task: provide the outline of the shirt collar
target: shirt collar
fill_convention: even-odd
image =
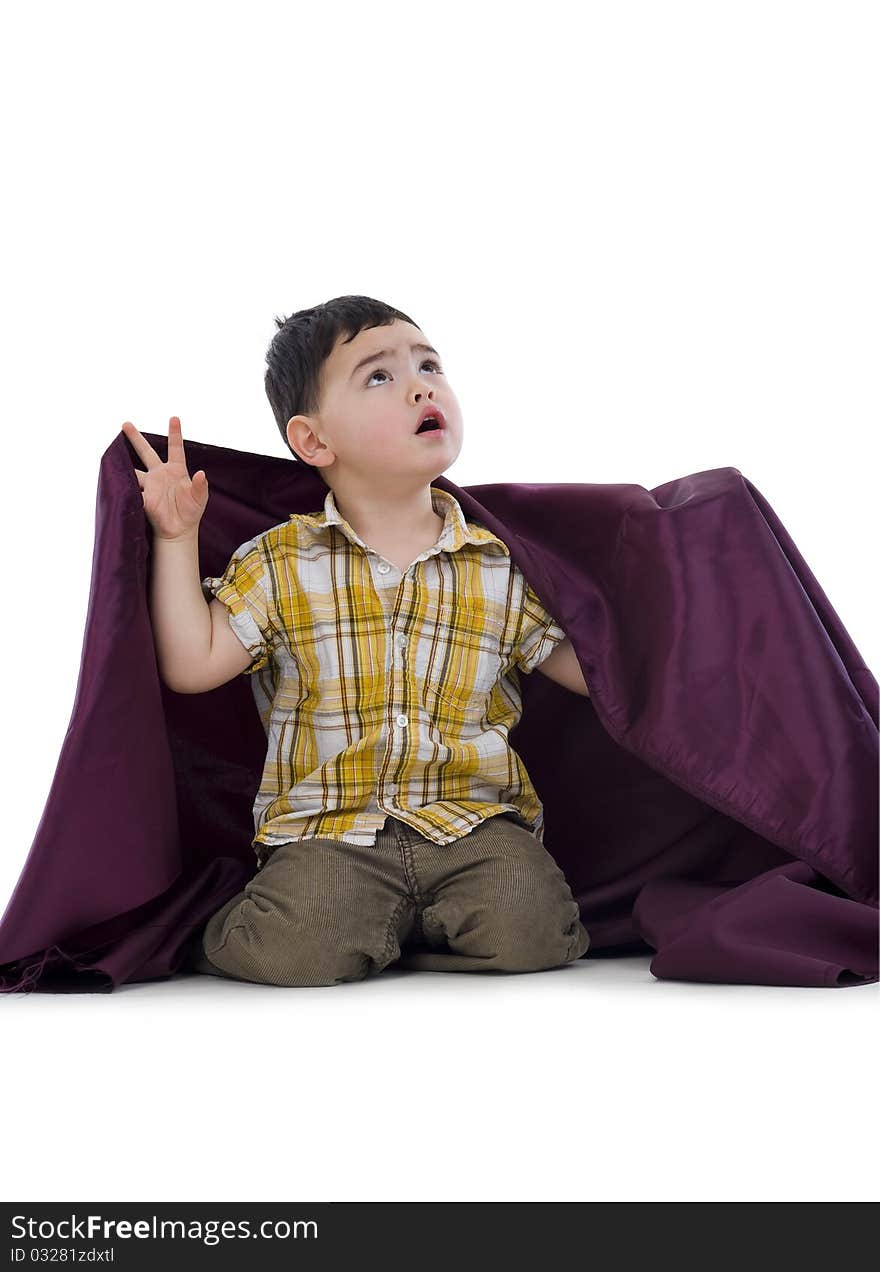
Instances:
[[[481,545],[496,544],[509,556],[509,550],[506,544],[486,527],[467,521],[458,501],[452,494],[437,487],[430,486],[434,512],[444,517],[444,524],[436,543],[421,556],[426,557],[441,551],[455,551],[467,543]],[[322,512],[313,514],[291,514],[290,520],[295,520],[316,533],[322,532],[335,525],[351,541],[367,551],[371,550],[354,531],[337,507],[332,489],[328,489]]]

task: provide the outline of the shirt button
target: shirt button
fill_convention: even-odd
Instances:
[[[397,638],[398,645],[402,647],[406,645],[407,641],[407,638],[405,634],[399,634]]]
[[[384,574],[388,572],[390,568],[388,564],[384,562],[380,562],[377,567],[378,573]]]
[[[408,717],[404,714],[399,714],[396,718],[396,723],[401,727],[406,727],[408,723]]]
[[[394,794],[398,791],[398,786],[395,782],[391,782],[386,784],[386,789],[389,794]]]

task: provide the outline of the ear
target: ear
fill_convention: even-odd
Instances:
[[[286,431],[288,442],[292,449],[303,462],[314,467],[323,467],[335,462],[335,454],[322,442],[314,431],[315,421],[313,417],[300,414],[291,417],[288,421]]]

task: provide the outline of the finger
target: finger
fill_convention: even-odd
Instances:
[[[179,417],[173,416],[169,418],[168,447],[168,456],[169,462],[179,462],[186,468],[185,451]]]
[[[138,455],[149,469],[163,462],[150,443],[145,439],[131,422],[126,421],[123,425],[121,430],[128,439]]]

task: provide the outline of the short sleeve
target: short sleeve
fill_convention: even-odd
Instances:
[[[264,552],[250,540],[239,548],[233,554],[223,574],[218,577],[205,577],[202,581],[202,591],[208,601],[215,597],[227,607],[230,626],[245,648],[252,654],[253,662],[241,673],[249,675],[265,667],[274,648],[275,630],[273,619],[275,611]]]
[[[522,672],[529,673],[542,663],[566,637],[565,631],[544,607],[529,584],[525,583],[522,605],[522,620],[517,637],[517,643],[513,656],[513,662]]]

